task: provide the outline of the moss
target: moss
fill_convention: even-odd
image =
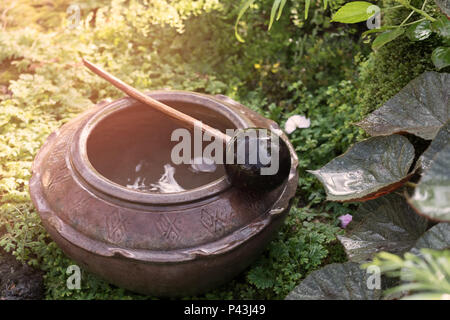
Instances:
[[[427,40],[418,42],[411,42],[407,37],[402,37],[371,53],[368,58],[360,64],[360,78],[357,101],[363,106],[363,113],[367,114],[383,105],[389,99],[405,86],[410,81],[425,71],[430,70],[435,70],[430,58],[433,49],[442,44],[441,40],[434,35]],[[409,10],[404,9],[387,11],[383,23],[386,25],[397,25],[401,23],[409,13]],[[437,8],[433,2],[425,8],[435,16],[437,13]],[[390,6],[394,1],[383,1],[383,7]],[[417,17],[413,16],[409,21],[414,21]]]
[[[348,259],[344,248],[340,242],[336,240],[327,245],[327,250],[329,253],[326,259],[323,261],[322,266],[324,266],[333,263],[343,263],[347,261]]]

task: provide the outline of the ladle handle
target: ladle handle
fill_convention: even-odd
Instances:
[[[146,95],[134,88],[97,66],[83,58],[83,64],[93,72],[107,81],[126,94],[144,104],[150,106],[159,111],[175,119],[180,121],[189,127],[193,128],[197,126],[201,128],[201,130],[216,138],[220,139],[225,143],[229,142],[230,137],[216,129],[211,127],[188,115],[183,113],[152,98]]]

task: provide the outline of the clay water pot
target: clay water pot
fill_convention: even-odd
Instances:
[[[34,160],[29,188],[32,200],[40,214],[43,224],[53,239],[67,255],[83,268],[118,286],[144,294],[173,297],[202,293],[231,279],[246,268],[262,251],[279,227],[288,211],[297,186],[297,158],[294,150],[284,134],[282,134],[290,149],[292,160],[289,178],[278,188],[267,193],[248,192],[234,188],[227,179],[221,167],[216,176],[200,177],[186,175],[182,179],[187,191],[171,193],[144,192],[126,187],[127,179],[136,172],[138,159],[147,159],[147,174],[157,176],[170,155],[170,133],[178,124],[168,124],[168,118],[128,97],[110,103],[96,105],[64,125],[49,136]],[[189,92],[173,91],[154,91],[150,96],[199,119],[209,125],[220,129],[231,128],[261,127],[280,131],[278,125],[225,96],[213,96]]]

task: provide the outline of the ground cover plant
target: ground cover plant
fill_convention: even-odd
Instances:
[[[319,180],[306,170],[317,170],[367,136],[362,129],[354,125],[394,96],[412,80],[427,70],[432,70],[431,82],[437,70],[431,58],[433,52],[445,39],[436,32],[418,42],[402,36],[372,52],[361,36],[367,29],[359,24],[332,23],[332,17],[345,2],[332,1],[328,3],[305,1],[252,1],[238,20],[245,2],[208,0],[192,1],[87,1],[81,6],[79,23],[73,29],[71,17],[66,11],[71,3],[65,0],[47,1],[45,5],[22,0],[0,3],[1,20],[0,45],[0,246],[19,260],[44,273],[45,297],[49,299],[107,299],[152,298],[134,294],[111,285],[84,271],[80,291],[66,288],[67,267],[73,264],[52,241],[44,229],[28,195],[31,161],[47,136],[61,125],[99,101],[117,99],[122,94],[84,69],[79,62],[80,54],[102,66],[139,89],[146,90],[166,88],[188,90],[212,94],[225,94],[284,126],[289,116],[302,115],[311,120],[309,128],[295,130],[289,136],[299,156],[299,186],[294,205],[283,227],[259,259],[236,279],[220,288],[196,298],[223,299],[284,299],[299,284],[310,280],[321,267],[338,262],[343,270],[357,270],[367,276],[351,256],[347,257],[338,239],[351,238],[340,226],[339,216],[352,214],[356,220],[386,204],[369,202],[363,204],[326,201],[326,194]],[[425,173],[415,189],[411,187],[420,172],[416,151],[428,148],[419,161],[422,167],[432,163],[432,153],[444,132],[440,132],[429,147],[425,140],[408,136],[414,144],[416,153],[400,134],[393,135],[394,144],[409,150],[403,164],[396,173],[361,193],[371,195],[386,187],[409,178],[407,190],[412,205],[415,193],[436,183],[432,175],[426,179]],[[426,226],[406,230],[407,240],[389,239],[410,251],[419,235],[424,243],[443,227],[441,223],[430,229]],[[415,261],[414,271],[423,266],[409,255],[401,260],[382,255],[373,262],[384,271],[393,273],[409,261]],[[401,8],[385,14],[383,24],[398,25],[410,14],[409,10]],[[435,20],[440,12],[430,0],[424,7]],[[423,221],[402,202],[403,213]],[[375,225],[384,221],[382,216],[370,215]],[[441,259],[433,252],[428,252],[427,261]],[[397,195],[390,194],[372,201],[383,201]],[[368,292],[364,297],[380,297],[381,293]],[[438,290],[429,294],[443,294],[444,285]],[[428,204],[423,202],[417,205],[427,209]],[[236,40],[235,31],[245,43]],[[443,74],[447,67],[438,70]]]

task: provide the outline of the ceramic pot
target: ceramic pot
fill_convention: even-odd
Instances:
[[[136,292],[157,296],[181,296],[202,293],[231,279],[246,268],[261,252],[279,227],[288,211],[297,186],[297,159],[294,149],[283,133],[282,137],[290,148],[292,163],[289,176],[283,185],[267,193],[248,192],[234,188],[223,174],[211,181],[196,181],[195,177],[186,182],[192,186],[189,190],[175,193],[154,193],[126,188],[126,177],[133,173],[137,160],[144,157],[157,162],[167,160],[160,150],[170,141],[171,126],[167,125],[167,117],[128,97],[113,102],[92,107],[51,134],[36,156],[32,167],[33,174],[29,184],[31,197],[49,234],[65,253],[82,267],[116,285]],[[148,95],[220,129],[231,128],[261,127],[281,131],[276,123],[265,118],[225,96],[212,96],[189,92],[173,91],[154,91]]]

